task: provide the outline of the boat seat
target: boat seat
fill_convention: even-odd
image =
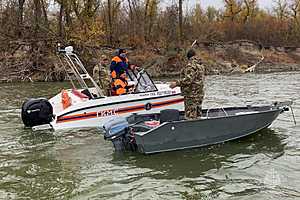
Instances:
[[[166,122],[179,121],[180,121],[180,114],[179,110],[173,109],[166,109],[161,111],[160,112],[160,123]]]

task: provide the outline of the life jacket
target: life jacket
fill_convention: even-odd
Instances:
[[[72,102],[70,96],[69,96],[67,91],[66,90],[62,90],[61,94],[62,98],[62,101],[63,109],[69,108],[67,107],[71,106]]]
[[[115,95],[121,95],[126,94],[128,90],[127,91],[128,82],[125,80],[119,79],[115,79],[115,81],[113,83],[113,89],[112,93]]]
[[[111,74],[111,78],[113,79],[117,78],[117,76],[121,69],[125,69],[123,70],[127,71],[128,65],[128,60],[129,59],[125,58],[125,61],[120,58],[119,56],[116,56],[112,58],[111,67],[110,65]]]

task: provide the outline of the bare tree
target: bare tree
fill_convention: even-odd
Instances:
[[[252,18],[255,12],[255,10],[257,6],[257,0],[245,0],[243,1],[244,3],[244,11],[243,20],[242,20],[244,24],[248,21],[251,16]]]
[[[182,3],[183,5],[183,0],[179,0],[179,5],[178,3],[179,7],[178,5],[179,13],[179,36],[180,44],[182,44],[183,40],[183,7]]]
[[[58,29],[56,30],[58,30],[58,34],[62,39],[64,36],[63,20],[64,12],[64,0],[62,0],[58,3],[60,3],[60,6],[58,18],[58,27],[57,25]]]
[[[18,36],[20,37],[22,36],[23,22],[24,6],[25,0],[18,0],[18,25],[17,23],[18,29]]]
[[[299,26],[299,21],[300,5],[300,0],[293,0],[290,5],[291,13],[291,15],[295,23],[295,24]]]
[[[148,17],[148,12],[149,4],[151,0],[145,0],[144,16],[144,17],[143,21],[144,19],[144,40],[147,41],[147,31]]]
[[[48,15],[47,10],[48,6],[46,4],[45,0],[41,0],[41,1],[40,5],[41,3],[41,8],[43,13],[44,23],[44,29],[45,27],[48,31],[49,27]]]
[[[242,6],[242,2],[241,1],[233,0],[224,0],[226,10],[225,11],[224,16],[225,18],[229,18],[230,20],[230,21],[234,22],[237,17],[237,15],[242,11],[241,4]]]
[[[33,1],[34,5],[34,34],[37,36],[38,33],[40,28],[40,21],[42,13],[41,8],[41,4],[40,0],[35,0]]]
[[[276,8],[275,6],[274,10],[278,18],[282,20],[283,19],[287,17],[288,15],[288,4],[286,0],[274,0],[276,4]]]
[[[109,43],[112,44],[113,42],[113,32],[112,17],[112,7],[111,0],[107,0],[107,5],[108,19],[109,37]]]

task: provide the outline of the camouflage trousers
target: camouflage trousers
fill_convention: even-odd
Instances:
[[[111,81],[107,79],[102,79],[104,80],[100,80],[98,83],[99,85],[102,89],[105,96],[110,96],[111,90]]]
[[[201,117],[202,113],[202,106],[203,96],[186,96],[184,97],[185,113],[185,118],[188,119],[197,119]]]

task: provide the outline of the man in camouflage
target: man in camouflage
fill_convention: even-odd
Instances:
[[[187,57],[189,61],[186,67],[182,69],[180,75],[180,79],[170,84],[170,88],[174,88],[180,86],[183,97],[184,95],[185,115],[186,119],[196,119],[201,117],[202,111],[202,103],[204,96],[204,81],[205,69],[202,63],[200,58],[196,57],[196,52],[193,50],[188,50]]]
[[[104,95],[106,96],[110,96],[111,86],[111,81],[109,69],[109,59],[104,55],[102,55],[99,63],[94,66],[93,71],[93,77],[103,91]]]

